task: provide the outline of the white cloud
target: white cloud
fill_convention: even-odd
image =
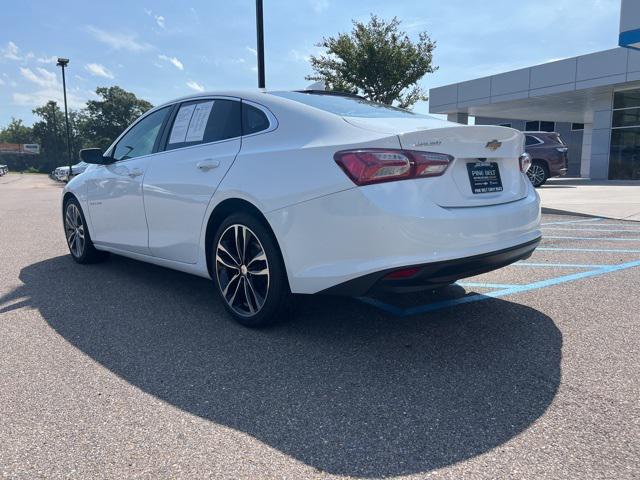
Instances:
[[[14,60],[19,60],[23,59],[19,56],[19,49],[17,45],[13,42],[9,41],[6,47],[1,50],[2,56],[7,59]]]
[[[158,55],[158,59],[169,62],[174,65],[177,69],[181,70],[181,71],[185,69],[183,64],[178,58],[174,57],[169,57],[165,55],[161,54],[163,55]]]
[[[9,41],[6,46],[7,47],[0,48],[0,57],[11,60],[20,61],[26,61],[30,60],[35,57],[34,52],[29,52],[23,55],[20,54],[20,50],[18,46],[13,42]]]
[[[1,77],[0,80],[0,86],[3,85],[5,85],[5,83],[3,79]]]
[[[161,15],[155,15],[154,17],[156,22],[159,27],[164,29],[165,27],[165,17]]]
[[[246,60],[243,58],[235,58],[237,59],[232,59],[231,62],[233,64],[242,64],[246,63]]]
[[[35,107],[40,106],[53,99],[60,104],[64,101],[61,82],[58,82],[56,74],[38,66],[34,70],[27,68],[20,68],[20,73],[25,79],[39,87],[36,91],[30,92],[17,92],[13,93],[12,98],[14,104],[20,106]],[[75,109],[83,107],[89,95],[89,92],[82,92],[78,89],[68,89],[67,94],[68,106]],[[12,81],[13,86],[18,86]]]
[[[62,88],[47,88],[29,93],[14,93],[12,97],[13,103],[19,106],[36,107],[41,106],[51,100],[55,101],[62,106],[64,100],[63,97]],[[85,97],[73,92],[68,92],[67,99],[69,107],[73,109],[83,108],[85,105],[87,97]]]
[[[97,40],[117,50],[127,50],[133,52],[141,52],[150,50],[152,46],[145,42],[138,41],[135,36],[119,32],[108,32],[93,26],[87,26],[85,29]]]
[[[22,68],[21,66],[20,71],[21,75],[26,79],[42,87],[50,88],[54,88],[58,86],[57,78],[56,74],[38,66],[34,71],[28,68]]]
[[[312,0],[312,6],[313,10],[317,13],[320,13],[326,10],[329,6],[329,1],[327,0]]]
[[[186,84],[187,86],[193,90],[198,92],[202,92],[205,90],[204,86],[192,80],[189,80]]]
[[[45,57],[47,56],[43,57],[38,57],[37,60],[38,63],[57,63],[57,58],[58,57],[54,56]]]
[[[85,70],[92,74],[92,75],[106,78],[113,79],[114,77],[113,73],[104,66],[100,64],[95,63],[85,64]]]
[[[255,56],[257,56],[257,50],[251,47],[247,46],[246,45],[246,50],[253,54]]]
[[[289,58],[295,61],[300,62],[308,62],[310,58],[310,53],[304,53],[299,51],[295,49],[291,49],[289,53]]]

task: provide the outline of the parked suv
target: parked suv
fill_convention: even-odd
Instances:
[[[558,133],[554,132],[523,132],[525,135],[525,150],[531,156],[532,162],[531,166],[527,172],[527,175],[535,187],[539,187],[545,183],[548,178],[566,175],[567,169],[567,153],[568,149]]]

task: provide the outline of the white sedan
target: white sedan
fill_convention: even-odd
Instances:
[[[65,187],[62,203],[65,232],[71,255],[79,264],[102,260],[110,252],[212,279],[220,297],[231,316],[244,325],[259,326],[281,318],[292,294],[322,293],[364,295],[377,290],[401,292],[448,285],[461,278],[500,268],[530,255],[540,241],[540,199],[524,173],[531,161],[524,152],[522,133],[506,127],[461,125],[349,96],[318,92],[252,92],[205,93],[175,100],[150,110],[133,124],[104,153],[95,148],[81,151],[82,160],[93,165]]]

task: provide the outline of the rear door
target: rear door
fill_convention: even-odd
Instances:
[[[184,263],[196,263],[198,256],[199,239],[206,209],[218,185],[232,164],[241,147],[241,104],[239,99],[227,97],[210,97],[182,103],[175,111],[162,141],[165,150],[156,155],[144,178],[144,200],[149,233],[149,247],[153,256]]]

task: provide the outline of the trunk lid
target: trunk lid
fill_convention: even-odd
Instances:
[[[386,119],[352,118],[344,119],[348,122],[359,127],[379,132],[398,134],[402,149],[434,152],[452,155],[455,159],[442,176],[429,179],[425,184],[430,199],[442,207],[468,207],[494,205],[516,201],[526,197],[528,186],[526,177],[520,172],[519,157],[524,151],[524,136],[521,132],[511,128],[495,126],[469,126],[428,118],[412,119]],[[486,193],[474,193],[470,177],[484,168],[491,172],[491,163],[497,166],[503,191],[490,191]],[[475,184],[476,191],[480,190],[482,183],[480,177]]]

